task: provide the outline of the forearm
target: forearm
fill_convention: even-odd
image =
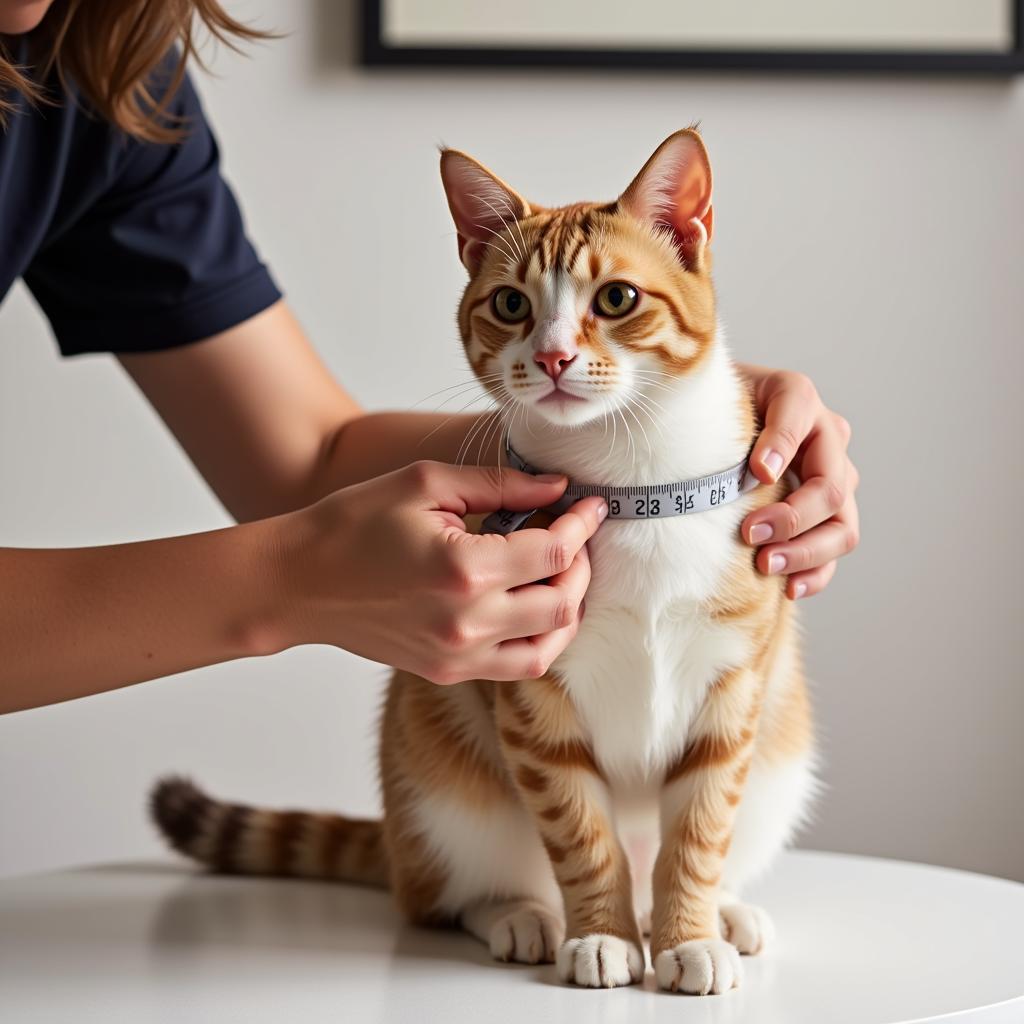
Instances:
[[[314,500],[336,489],[389,472],[419,460],[475,465],[494,464],[499,454],[498,425],[489,414],[465,414],[450,416],[439,413],[382,412],[362,414],[347,421],[332,433],[325,444],[310,484],[310,500]]]
[[[248,655],[266,653],[283,645],[278,635],[273,573],[273,542],[266,523],[253,524],[191,536],[93,548],[45,550],[0,549],[0,713],[57,702]]]

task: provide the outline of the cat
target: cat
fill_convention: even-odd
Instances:
[[[642,934],[649,934],[654,975],[661,989],[701,994],[726,992],[741,981],[741,954],[758,954],[773,936],[767,913],[738,899],[739,886],[766,867],[805,817],[815,791],[813,731],[792,603],[784,599],[784,578],[760,576],[738,530],[744,515],[786,493],[778,483],[699,514],[645,521],[607,520],[588,544],[593,575],[578,635],[542,678],[504,685],[478,681],[443,688],[401,671],[392,676],[380,733],[383,822],[221,805],[178,777],[159,783],[151,800],[154,817],[174,848],[204,863],[228,871],[331,878],[389,887],[407,918],[420,924],[460,923],[502,960],[555,963],[561,980],[594,988],[639,983],[646,969]],[[695,478],[743,463],[757,430],[751,396],[731,363],[717,319],[709,245],[713,230],[712,171],[701,135],[692,127],[666,138],[618,200],[548,209],[531,204],[477,161],[458,151],[443,150],[440,170],[469,278],[457,319],[469,363],[493,395],[512,409],[505,419],[510,447],[533,466],[599,485],[651,484]]]

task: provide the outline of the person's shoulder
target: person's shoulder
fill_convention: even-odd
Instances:
[[[177,46],[170,48],[145,78],[145,92],[152,100],[157,110],[164,110],[173,115],[201,115],[201,104],[192,78]]]
[[[134,137],[117,130],[118,143],[116,150],[118,188],[132,190],[165,184],[170,180],[187,179],[216,172],[219,162],[219,151],[192,79],[176,48],[168,52],[146,77],[143,111],[151,115],[160,129],[169,129],[173,136],[165,139],[149,139]]]

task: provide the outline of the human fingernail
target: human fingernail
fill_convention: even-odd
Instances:
[[[795,585],[794,590],[794,599],[797,600],[805,596],[808,589],[807,583],[800,582]]]
[[[538,474],[535,478],[537,481],[547,483],[560,483],[566,480],[566,477],[562,474],[554,474],[547,473],[543,474]]]
[[[773,535],[773,527],[767,523],[757,523],[750,528],[749,535],[749,542],[752,544],[761,544],[770,540]]]
[[[762,458],[762,463],[769,472],[773,479],[778,479],[783,467],[783,458],[780,453],[769,448],[764,454]]]
[[[604,521],[608,514],[609,509],[606,502],[602,501],[598,506],[596,512],[597,518],[599,523]]]
[[[775,553],[770,556],[768,564],[768,574],[779,574],[786,568],[786,559],[784,555]]]

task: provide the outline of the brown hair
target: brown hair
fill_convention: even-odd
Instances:
[[[0,129],[15,106],[7,91],[17,91],[36,103],[52,101],[42,84],[53,70],[65,88],[72,79],[93,111],[128,134],[147,141],[172,142],[180,138],[184,129],[168,112],[167,107],[183,77],[189,57],[203,64],[197,49],[196,31],[200,23],[214,39],[236,49],[236,41],[271,38],[274,34],[256,29],[231,17],[217,0],[56,0],[38,28],[29,35],[33,67],[18,66],[11,60],[0,36]],[[171,78],[159,101],[151,94],[146,81],[176,43],[179,53]]]

